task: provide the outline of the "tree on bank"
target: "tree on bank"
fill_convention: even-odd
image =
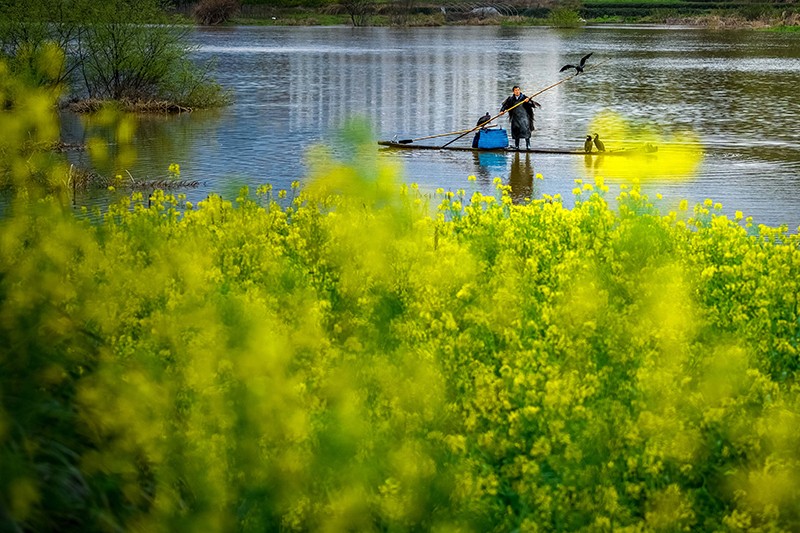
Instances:
[[[375,0],[342,0],[341,4],[342,6],[350,17],[351,21],[354,26],[363,26],[367,25],[369,18],[373,11]]]
[[[67,84],[67,93],[72,99],[121,100],[138,102],[167,100],[184,107],[210,107],[227,103],[228,95],[208,76],[208,66],[195,66],[189,59],[190,48],[185,44],[186,29],[171,23],[165,13],[163,0],[109,0],[102,2],[87,0],[42,0],[34,4],[21,0],[0,1],[0,57],[6,59],[13,72],[30,77],[36,85],[56,88]],[[65,59],[58,69],[50,67],[45,77],[32,61],[43,48],[53,46],[64,51]]]

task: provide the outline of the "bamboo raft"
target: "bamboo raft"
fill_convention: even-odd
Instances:
[[[378,141],[379,145],[387,148],[400,149],[436,150],[461,151],[479,153],[485,152],[504,153],[523,153],[546,154],[555,154],[601,156],[622,156],[631,155],[652,154],[657,152],[658,148],[652,145],[648,145],[641,147],[623,149],[606,151],[602,152],[598,151],[587,152],[582,150],[573,150],[553,148],[546,148],[516,149],[508,147],[504,148],[474,148],[470,146],[440,146],[406,143],[402,143],[394,141]]]

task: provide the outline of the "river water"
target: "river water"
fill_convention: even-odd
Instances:
[[[590,52],[593,69],[537,96],[535,147],[581,149],[585,136],[598,126],[598,117],[612,115],[638,132],[648,132],[704,151],[697,164],[673,176],[667,166],[642,183],[646,193],[661,193],[667,210],[684,198],[695,204],[709,198],[722,204],[726,215],[739,211],[768,226],[787,224],[792,232],[800,225],[800,34],[651,27],[593,27],[570,30],[543,28],[465,27],[421,28],[271,27],[230,27],[194,30],[190,37],[198,61],[215,59],[214,77],[235,96],[233,105],[223,110],[141,119],[134,140],[137,157],[125,165],[134,177],[164,177],[171,162],[181,165],[181,179],[201,181],[199,188],[180,190],[193,202],[215,191],[231,198],[239,186],[269,183],[280,189],[307,176],[307,148],[325,142],[336,154],[345,153],[338,132],[351,117],[360,116],[372,127],[376,139],[411,138],[470,128],[484,111],[494,114],[516,83],[529,95],[568,76],[558,69]],[[474,154],[467,152],[377,150],[376,157],[388,157],[402,164],[404,181],[418,183],[423,191],[467,189],[491,193],[495,175],[511,186],[515,199],[559,194],[571,205],[574,180],[604,176],[613,196],[630,176],[603,158],[553,154]],[[81,143],[102,131],[91,120],[67,115],[63,120],[64,140]],[[609,149],[626,147],[635,139],[614,137],[616,129],[599,132]],[[105,191],[79,193],[76,204],[108,202]],[[89,164],[88,155],[73,154],[81,163]],[[94,163],[103,173],[121,171]],[[424,142],[445,143],[452,136]],[[469,144],[471,134],[457,142]]]

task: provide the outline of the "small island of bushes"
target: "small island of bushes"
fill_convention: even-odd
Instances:
[[[163,2],[156,0],[112,0],[100,2],[89,0],[43,0],[33,3],[20,0],[10,0],[0,4],[0,59],[4,60],[11,73],[25,79],[32,85],[47,89],[53,94],[61,94],[60,105],[78,112],[99,110],[105,103],[114,102],[124,110],[136,112],[185,112],[193,109],[225,106],[230,102],[230,94],[211,78],[209,64],[201,65],[189,59],[190,49],[185,40],[189,27],[183,19],[164,10]]]

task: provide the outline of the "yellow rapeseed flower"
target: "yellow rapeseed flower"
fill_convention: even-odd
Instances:
[[[688,208],[688,202],[686,199],[682,199],[679,204],[679,210],[684,211],[686,211]]]
[[[655,151],[633,150],[624,157],[607,158],[603,163],[603,172],[620,178],[655,179],[679,180],[693,177],[703,157],[703,149],[698,136],[690,130],[668,132],[656,124],[630,118],[611,111],[601,111],[592,120],[589,126],[590,131],[600,131],[606,139],[623,139],[633,148],[656,147]]]

